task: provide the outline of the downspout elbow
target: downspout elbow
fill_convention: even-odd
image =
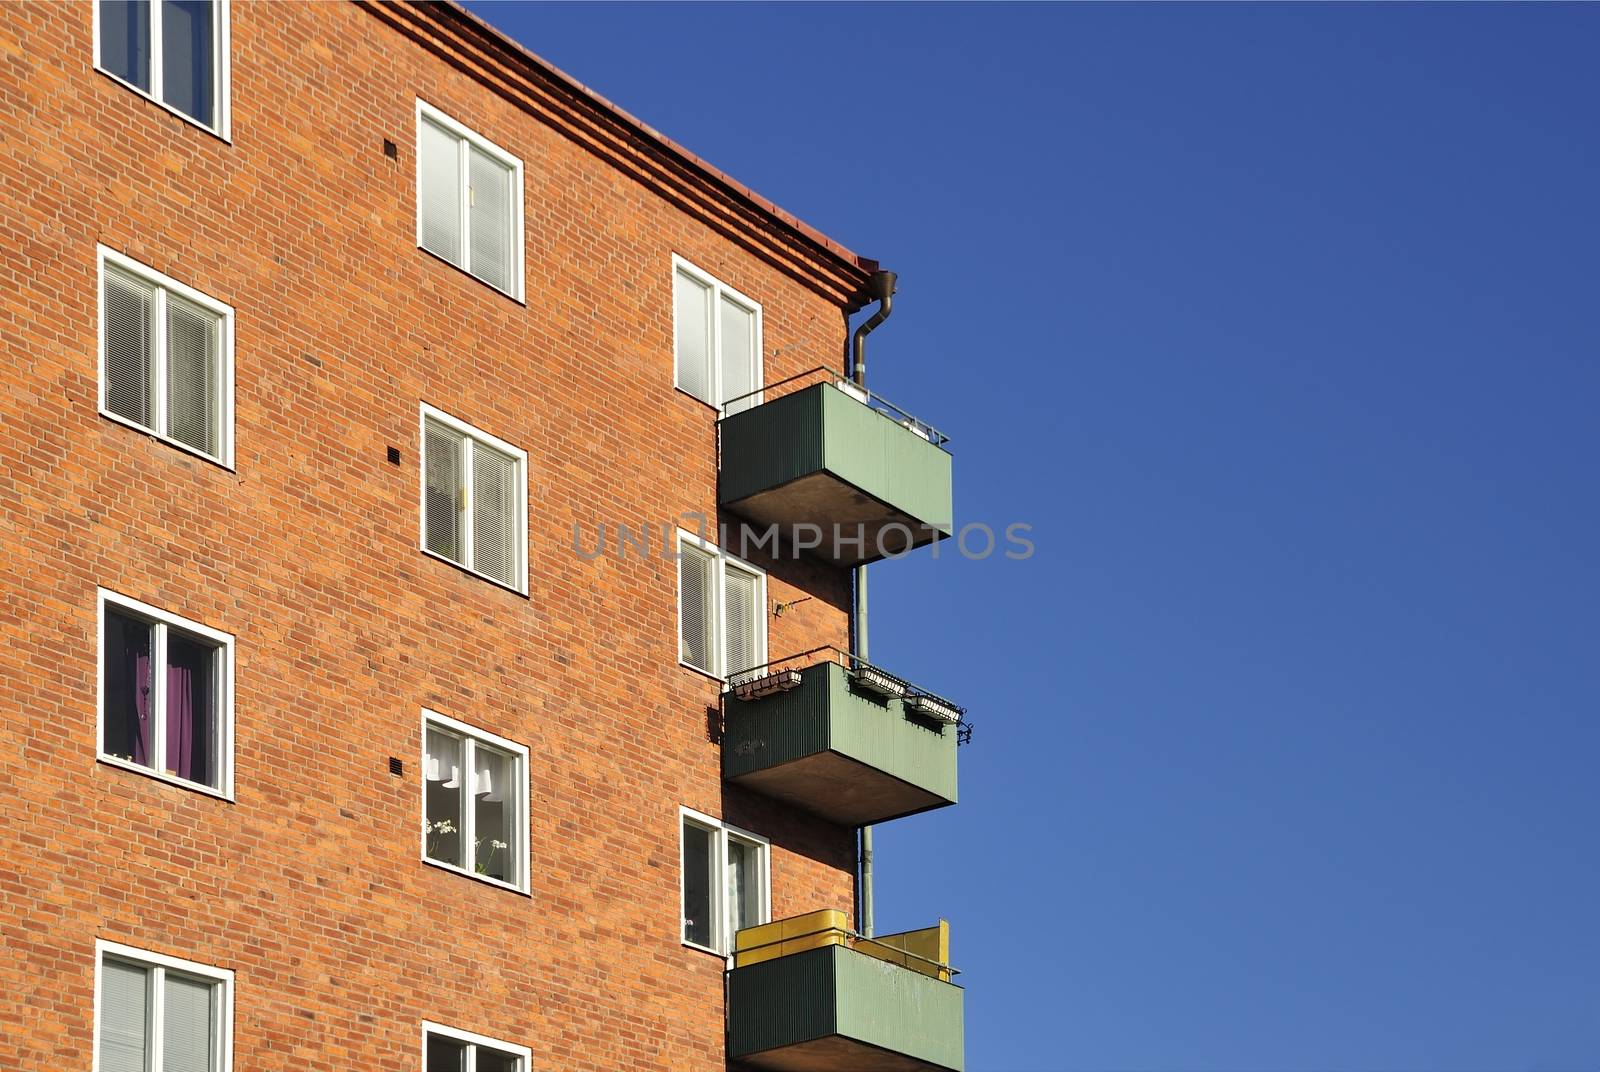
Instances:
[[[896,273],[878,270],[868,281],[866,291],[869,298],[878,302],[880,306],[873,315],[857,327],[852,335],[852,368],[854,382],[860,386],[865,386],[865,338],[892,314],[892,301],[897,279]]]

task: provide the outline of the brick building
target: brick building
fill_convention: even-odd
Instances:
[[[848,382],[851,313],[888,303],[893,280],[453,6],[109,0],[8,5],[0,14],[6,436],[0,438],[0,665],[7,688],[0,794],[11,835],[0,854],[6,954],[0,965],[0,1069],[373,1070],[960,1068],[961,1010],[944,928],[869,939],[860,869],[862,827],[954,801],[959,708],[868,664],[853,626],[866,560],[949,533],[950,465],[937,433]]]

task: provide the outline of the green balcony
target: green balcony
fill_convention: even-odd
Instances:
[[[961,1072],[964,1065],[963,990],[951,982],[948,924],[868,940],[847,930],[843,911],[825,910],[740,931],[727,983],[728,1059],[737,1068],[795,1072],[939,1072]]]
[[[836,649],[818,648],[733,677],[733,687],[724,694],[722,758],[724,780],[786,802],[843,826],[866,825],[957,803],[957,745],[962,725],[963,709]]]
[[[720,423],[719,504],[749,521],[762,532],[775,525],[784,543],[838,566],[852,566],[905,552],[951,535],[952,507],[951,459],[941,434],[851,384],[832,380],[801,388],[723,418]]]

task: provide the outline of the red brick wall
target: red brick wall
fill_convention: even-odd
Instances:
[[[536,1069],[714,1069],[722,1067],[722,962],[679,944],[678,807],[685,804],[771,836],[775,914],[850,905],[851,833],[724,788],[706,717],[719,688],[676,662],[675,567],[664,558],[584,561],[571,552],[573,522],[657,521],[715,505],[714,413],[672,387],[670,254],[677,252],[763,304],[768,381],[839,359],[844,335],[839,308],[352,5],[233,4],[231,145],[93,71],[89,4],[13,4],[0,16],[0,354],[6,385],[0,396],[0,672],[6,685],[0,776],[3,809],[0,1068],[26,1070],[89,1068],[94,940],[100,937],[236,970],[235,1067],[241,1070],[417,1069],[422,1018],[531,1045]],[[96,762],[97,584],[237,635],[236,803],[222,801]],[[201,461],[96,415],[97,241],[236,307],[236,472]],[[527,745],[531,751],[531,899],[419,862],[419,709],[426,706]],[[418,409],[423,400],[529,451],[531,599],[508,592],[418,552]],[[526,306],[415,248],[414,101],[420,96],[522,158],[526,172]],[[775,563],[768,601],[817,596],[769,625],[773,655],[846,640],[844,572]]]

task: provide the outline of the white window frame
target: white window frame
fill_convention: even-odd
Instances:
[[[94,1034],[92,1048],[92,1071],[99,1072],[101,1045],[102,1003],[104,964],[107,957],[123,960],[151,969],[153,975],[147,1019],[148,1067],[159,1070],[163,1065],[164,1029],[163,1017],[165,972],[169,970],[211,982],[219,986],[214,1043],[218,1058],[217,1072],[231,1072],[233,1061],[233,1002],[234,974],[232,970],[215,967],[97,938],[95,945]]]
[[[235,469],[234,440],[235,387],[234,360],[234,333],[235,312],[233,307],[105,246],[97,245],[97,320],[98,414],[196,457],[231,471]],[[221,452],[214,457],[169,436],[164,430],[167,422],[168,369],[166,360],[167,302],[169,293],[218,316],[221,387],[219,402],[223,410],[218,416]],[[160,327],[151,333],[150,361],[154,371],[150,404],[152,424],[147,426],[111,411],[108,406],[108,380],[106,360],[106,279],[108,266],[155,287],[152,321]]]
[[[682,805],[678,812],[678,856],[680,907],[678,922],[678,934],[681,944],[689,948],[723,957],[732,962],[734,937],[726,888],[727,842],[731,837],[759,846],[761,853],[759,925],[772,922],[771,875],[771,839]],[[686,823],[695,825],[712,832],[715,849],[714,872],[718,879],[712,888],[714,933],[712,947],[687,940],[684,926],[687,910],[685,888],[683,831]]]
[[[428,556],[447,563],[503,588],[528,596],[528,518],[529,500],[527,452],[424,402],[421,406],[419,424],[419,548]],[[477,570],[470,563],[472,552],[473,477],[470,451],[463,451],[461,485],[466,494],[467,508],[462,511],[463,521],[461,541],[464,563],[431,550],[427,545],[427,451],[426,429],[430,420],[515,459],[517,466],[518,503],[515,523],[516,551],[515,585],[509,585],[499,579]]]
[[[97,758],[99,762],[232,802],[234,798],[234,716],[235,640],[234,636],[105,588],[97,588],[96,640],[97,666]],[[218,788],[179,777],[163,769],[166,730],[165,703],[166,631],[171,628],[217,646],[217,716]],[[105,631],[107,608],[122,610],[153,622],[151,660],[152,670],[150,706],[153,712],[152,745],[157,760],[150,768],[108,753],[105,746],[106,708],[106,672]]]
[[[680,666],[725,682],[730,674],[752,669],[747,667],[726,667],[726,600],[724,591],[726,571],[731,568],[750,574],[756,581],[756,626],[758,665],[766,663],[768,654],[768,627],[767,620],[768,576],[766,572],[744,559],[684,529],[678,529],[678,553],[681,558],[683,544],[687,544],[713,556],[717,560],[714,570],[712,660],[716,665],[712,668],[700,667],[683,659],[683,601],[681,569],[675,568],[674,582],[677,588],[677,629],[674,640],[677,647],[677,658]]]
[[[101,31],[100,4],[93,2],[93,60],[95,69],[112,80],[196,127],[231,144],[231,0],[217,0],[214,49],[218,60],[216,78],[213,90],[216,108],[216,127],[208,126],[192,116],[166,103],[161,97],[163,57],[160,0],[151,0],[150,90],[147,91],[127,81],[101,64]]]
[[[419,249],[515,300],[525,304],[525,267],[524,166],[520,158],[422,99],[416,98],[415,167],[414,187],[416,242]],[[465,147],[470,144],[512,169],[515,191],[511,200],[513,240],[512,289],[506,290],[482,278],[471,270],[470,234],[469,155]],[[422,210],[422,123],[429,121],[461,139],[463,147],[459,153],[460,188],[463,194],[459,209],[460,215],[463,264],[457,264],[430,250],[423,243]]]
[[[420,854],[424,863],[498,887],[530,896],[531,826],[529,811],[529,792],[530,774],[529,749],[525,746],[424,707],[421,714],[421,747],[419,765],[421,780],[418,804],[419,808]],[[508,883],[468,868],[435,859],[428,855],[427,780],[427,732],[431,725],[449,732],[463,739],[462,770],[473,771],[473,742],[480,742],[514,755],[520,765],[516,791],[519,827],[515,843],[507,850],[517,853],[517,883]],[[463,846],[471,844],[475,818],[467,788],[463,785],[462,792],[467,799],[463,807],[463,828],[457,834]]]
[[[425,1067],[428,1038],[434,1036],[475,1046],[484,1046],[515,1055],[521,1062],[517,1072],[530,1072],[532,1055],[531,1048],[425,1020],[422,1023],[422,1057]],[[466,1062],[466,1072],[476,1072],[476,1052],[468,1051]]]
[[[761,404],[764,399],[764,327],[762,305],[677,254],[672,254],[673,362],[673,381],[674,389],[713,407],[721,417],[727,410],[723,386],[722,337],[720,306],[724,296],[754,313],[755,325],[754,353],[756,365],[753,376],[754,392],[744,402],[751,407]],[[680,272],[711,288],[712,313],[709,382],[714,402],[702,399],[679,386],[680,358],[675,294],[676,277]]]

